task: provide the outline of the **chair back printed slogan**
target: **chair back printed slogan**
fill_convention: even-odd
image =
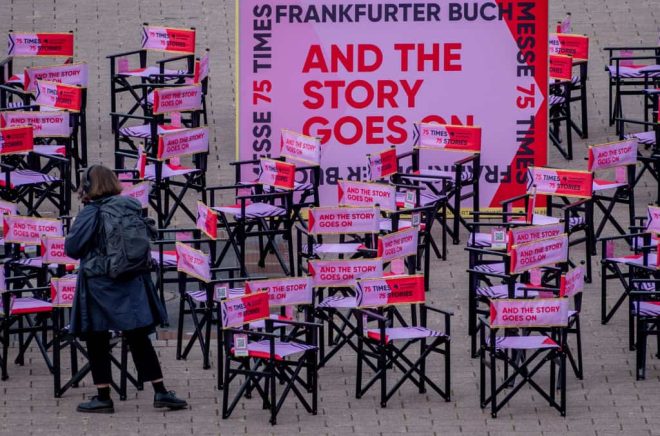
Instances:
[[[3,218],[3,234],[5,243],[21,243],[31,245],[41,245],[41,237],[63,237],[63,229],[62,222],[58,220],[14,215],[5,215]]]
[[[295,172],[296,168],[294,164],[266,158],[262,158],[259,163],[257,183],[264,185],[286,190],[293,190],[295,183]]]
[[[246,281],[245,286],[245,293],[250,294],[263,291],[268,293],[271,306],[308,305],[312,303],[313,299],[312,277],[288,277],[284,278]]]
[[[61,278],[51,278],[51,300],[54,307],[72,307],[75,295],[77,280],[77,275],[71,274],[72,275],[67,275]]]
[[[381,210],[392,212],[397,211],[396,198],[396,187],[388,184],[341,180],[338,180],[338,206],[363,207],[368,207],[378,205]]]
[[[26,153],[32,151],[34,147],[33,130],[32,126],[22,126],[18,127],[9,127],[0,129],[0,155],[10,155]]]
[[[184,29],[145,25],[142,29],[142,49],[161,51],[171,53],[194,54],[195,50],[195,42],[196,34],[194,28],[188,29]]]
[[[308,221],[308,229],[309,233],[314,235],[345,234],[375,234],[379,232],[379,223],[380,213],[379,208],[373,207],[364,208],[334,207],[322,207],[320,208],[309,208]]]
[[[581,35],[562,33],[549,34],[549,53],[552,55],[561,55],[568,56],[576,60],[588,60],[589,50],[589,38],[585,36]]]
[[[74,34],[70,32],[62,33],[41,32],[39,33],[24,33],[14,32],[8,34],[8,56],[12,56],[65,57],[73,57],[74,53]]]
[[[202,251],[193,248],[186,244],[177,241],[176,245],[177,267],[177,271],[184,273],[205,282],[211,281],[210,262],[210,256]]]
[[[357,307],[379,307],[392,305],[425,303],[424,275],[403,275],[383,278],[363,279],[357,281],[356,295]]]
[[[588,158],[588,170],[592,171],[608,169],[637,163],[637,141],[633,139],[626,140],[592,146],[589,147]]]
[[[531,193],[535,188],[536,194],[547,195],[554,195],[566,197],[591,198],[593,191],[593,173],[589,171],[571,170],[536,167],[529,167],[527,177],[527,190]]]
[[[572,297],[576,295],[581,293],[584,289],[585,281],[584,282],[585,273],[582,267],[579,267],[572,269],[567,273],[562,275],[560,282],[560,297]]]
[[[419,146],[426,147],[477,153],[481,152],[481,128],[476,126],[446,125],[434,123],[420,123],[415,126],[419,131]]]
[[[567,262],[569,242],[567,233],[559,236],[542,240],[512,246],[508,254],[510,255],[510,269],[512,274],[519,274],[532,269],[555,264]]]
[[[352,259],[348,260],[310,260],[308,263],[308,270],[314,287],[355,287],[357,279],[374,278],[382,277],[383,273],[383,264],[382,259]]]
[[[308,136],[282,128],[281,134],[280,151],[280,156],[315,165],[321,164],[321,143],[320,138]]]
[[[494,328],[529,328],[552,327],[565,327],[568,322],[568,316],[569,300],[565,298],[553,298],[551,299],[500,299],[492,300],[490,304],[490,325]]]
[[[220,302],[221,314],[221,321],[223,329],[240,327],[246,324],[266,319],[270,317],[269,304],[269,296],[268,292],[259,292],[239,297],[231,298],[224,300]]]

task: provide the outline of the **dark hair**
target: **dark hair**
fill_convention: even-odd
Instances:
[[[101,165],[91,165],[84,173],[78,193],[80,200],[85,203],[105,197],[121,194],[122,187],[117,177],[113,171],[106,167]]]

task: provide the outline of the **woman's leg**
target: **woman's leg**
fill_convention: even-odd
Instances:
[[[110,385],[112,381],[111,364],[109,355],[110,347],[110,332],[92,332],[88,334],[86,342],[87,344],[88,357],[91,369],[93,381],[96,386],[98,391],[98,395],[91,398],[90,401],[79,404],[77,409],[79,412],[92,413],[114,413],[114,406],[110,396]]]
[[[187,408],[187,402],[176,397],[175,393],[166,389],[163,382],[163,376],[158,357],[149,337],[149,333],[150,329],[135,329],[135,330],[123,332],[128,344],[140,379],[151,382],[155,392],[154,403],[154,407],[167,407],[171,409],[180,409]]]

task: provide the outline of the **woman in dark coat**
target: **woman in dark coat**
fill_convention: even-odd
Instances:
[[[93,380],[98,390],[98,395],[92,397],[89,402],[82,403],[77,407],[78,412],[101,413],[114,413],[114,406],[110,394],[111,375],[110,344],[111,331],[121,331],[128,342],[140,379],[152,382],[155,391],[154,406],[175,409],[187,408],[187,403],[175,396],[174,392],[165,389],[161,370],[157,355],[149,338],[155,327],[166,319],[165,311],[159,299],[149,271],[127,279],[113,279],[99,268],[104,250],[104,244],[99,227],[99,212],[102,208],[120,210],[126,213],[141,213],[140,204],[132,198],[120,196],[121,186],[115,174],[107,168],[99,165],[93,165],[84,174],[80,197],[85,205],[76,218],[66,238],[65,249],[67,255],[81,261],[71,319],[71,332],[86,341]]]

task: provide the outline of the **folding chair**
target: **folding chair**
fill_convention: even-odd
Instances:
[[[587,89],[589,48],[589,38],[583,35],[567,33],[559,27],[557,33],[549,34],[549,53],[552,55],[560,55],[569,56],[572,60],[573,69],[579,68],[579,75],[572,75],[571,79],[569,104],[573,102],[580,102],[581,116],[581,127],[571,120],[570,121],[571,128],[583,139],[588,137]],[[553,97],[550,97],[551,105]]]
[[[645,268],[651,268],[655,265],[657,256],[655,252],[651,252],[657,245],[656,235],[660,230],[659,224],[660,212],[656,206],[648,206],[645,226],[632,228],[635,232],[630,234],[600,238],[601,246],[601,324],[607,324],[635,288],[632,283],[633,279],[638,278],[635,274]],[[610,281],[620,284],[623,289],[612,306],[608,310],[608,298]],[[625,255],[616,254],[616,244],[621,242],[625,243]],[[630,343],[632,348],[633,337],[630,336]]]
[[[283,129],[281,133],[280,155],[279,159],[296,165],[295,169],[296,175],[294,187],[294,201],[292,205],[292,213],[294,218],[303,226],[307,225],[301,213],[306,207],[320,207],[319,187],[321,182],[321,160],[322,154],[320,138],[307,136],[299,133]],[[236,178],[237,183],[243,180]]]
[[[600,223],[594,232],[594,237],[599,238],[608,222],[622,235],[627,234],[626,230],[617,222],[612,213],[616,204],[624,204],[628,206],[629,227],[634,225],[635,201],[634,195],[635,173],[637,161],[637,144],[632,140],[609,143],[589,147],[588,171],[599,171],[613,169],[617,172],[615,181],[594,177],[592,198],[595,205],[604,213]],[[607,194],[608,190],[612,194]]]
[[[315,291],[316,303],[314,309],[314,317],[327,325],[328,336],[327,345],[323,334],[320,339],[319,346],[320,357],[319,366],[322,367],[346,345],[357,351],[356,337],[360,335],[357,326],[357,306],[355,290],[356,280],[363,278],[375,278],[383,276],[383,261],[379,258],[366,258],[362,259],[324,260],[309,260],[308,269]],[[327,295],[323,292],[327,289]]]
[[[177,360],[186,359],[196,342],[200,345],[204,369],[210,369],[210,351],[212,327],[218,320],[214,318],[215,310],[215,289],[219,286],[227,287],[229,283],[237,283],[241,284],[247,279],[243,277],[232,277],[236,268],[227,269],[211,268],[211,256],[189,244],[193,244],[199,247],[203,243],[213,243],[213,241],[194,239],[176,242],[176,266],[178,273],[179,303],[179,311],[177,329],[177,347],[176,356]],[[183,347],[183,339],[184,319],[190,315],[194,330],[185,347]],[[229,272],[231,277],[219,279],[215,277],[223,272]],[[197,284],[197,289],[189,290],[188,283]],[[242,290],[232,290],[236,292],[242,293]]]
[[[142,30],[142,43],[140,49],[106,56],[110,63],[110,86],[111,112],[116,113],[118,109],[120,96],[128,94],[133,100],[126,114],[133,115],[142,110],[142,115],[147,115],[148,98],[153,90],[153,85],[172,84],[184,84],[187,78],[199,82],[202,78],[198,70],[196,74],[195,50],[196,34],[195,28],[183,29],[155,26],[144,23]],[[155,61],[157,66],[150,65],[154,62],[148,54],[157,52],[176,56]],[[113,120],[113,133],[124,123]],[[138,68],[130,68],[131,59],[137,59]],[[206,75],[208,75],[208,57],[205,62]]]
[[[657,274],[653,274],[652,277],[632,280],[635,290],[630,292],[631,305],[630,310],[631,317],[634,323],[636,333],[635,338],[636,362],[636,380],[642,380],[646,378],[647,342],[649,336],[656,336],[659,346],[656,357],[660,357],[660,295],[657,289],[658,281]]]
[[[415,125],[416,142],[412,153],[399,155],[398,166],[404,168],[403,172],[396,175],[395,180],[397,184],[410,184],[425,187],[419,194],[419,205],[426,205],[440,201],[446,201],[446,206],[453,215],[453,223],[450,229],[446,222],[441,224],[445,226],[455,245],[459,243],[459,228],[462,223],[465,227],[468,223],[461,215],[461,205],[464,200],[472,199],[471,210],[479,211],[479,193],[481,138],[481,128],[472,126],[444,125],[433,123],[420,123]],[[410,174],[400,159],[411,156]]]
[[[549,120],[550,124],[549,137],[551,141],[564,158],[572,161],[573,155],[573,147],[572,132],[574,123],[571,118],[571,106],[570,104],[573,100],[571,96],[572,84],[570,80],[551,82],[550,84],[548,101],[549,107]],[[564,123],[564,129],[566,133],[566,144],[565,149],[562,145],[561,130],[562,123]]]
[[[480,403],[482,409],[490,405],[492,418],[496,418],[498,413],[522,387],[528,384],[546,400],[550,406],[558,410],[562,416],[566,416],[566,354],[564,347],[566,340],[566,327],[568,323],[568,300],[563,297],[550,299],[511,299],[495,300],[490,303],[490,320],[482,320],[480,362]],[[547,391],[532,378],[549,362],[551,374]],[[497,376],[497,361],[504,362],[504,381],[498,385]],[[548,331],[549,335],[542,334],[513,335],[519,329]],[[503,399],[498,401],[498,395],[510,387]],[[486,379],[487,366],[490,373],[489,381]],[[496,335],[499,330],[504,331],[504,335]],[[556,390],[560,391],[558,402],[556,396]],[[512,374],[508,375],[511,367]]]
[[[219,304],[221,321],[223,329],[223,343],[225,360],[223,378],[223,402],[222,415],[223,419],[228,419],[240,400],[248,390],[256,391],[262,399],[263,408],[270,411],[270,423],[274,425],[287,397],[291,393],[295,394],[302,406],[313,415],[317,415],[318,391],[317,358],[318,349],[317,342],[319,325],[315,323],[270,319],[268,292],[257,292],[245,296],[226,299]],[[283,338],[273,332],[275,322],[290,325],[291,331]],[[230,403],[229,393],[232,383],[238,376],[246,376]],[[265,331],[256,331],[246,328],[245,324],[264,321]],[[277,395],[277,384],[283,384],[281,395]],[[304,392],[310,393],[311,399],[305,398]]]
[[[407,380],[413,382],[421,394],[426,393],[426,386],[430,387],[448,402],[451,396],[450,387],[451,378],[450,363],[450,319],[452,313],[429,306],[425,304],[426,293],[423,275],[409,275],[359,280],[356,291],[358,311],[358,330],[363,333],[358,335],[356,397],[360,398],[378,381],[380,389],[380,405],[384,408],[389,400]],[[441,388],[427,374],[427,359],[433,353],[444,355],[444,383]],[[438,331],[428,327],[428,311],[444,315],[444,331]],[[402,377],[388,390],[388,370],[395,367],[403,372]],[[363,382],[363,366],[366,361],[371,361],[370,367],[376,367],[373,377]],[[414,360],[407,356],[407,349],[420,345],[419,356]],[[377,321],[377,328],[369,328],[367,323],[371,320]],[[406,317],[403,307],[410,305],[410,318]]]
[[[25,207],[27,215],[41,216],[44,212],[42,205],[48,204],[51,208],[55,208],[59,216],[67,215],[69,209],[67,187],[65,181],[68,177],[68,160],[59,156],[42,154],[35,151],[32,126],[23,126],[0,129],[0,147],[2,155],[0,157],[0,196],[5,200],[17,203]],[[53,169],[58,176],[49,175]],[[45,159],[47,163],[41,163],[40,159]]]
[[[626,95],[631,96],[644,96],[643,90],[652,88],[654,83],[660,78],[660,49],[656,47],[605,47],[604,49],[608,54],[608,65],[604,68],[609,74],[608,82],[609,86],[609,118],[610,126],[614,125],[617,118],[624,118],[622,104],[622,97]],[[648,121],[648,112],[649,102],[644,98],[644,121]],[[639,52],[637,56],[632,55],[632,50]]]
[[[294,260],[291,207],[293,200],[293,188],[267,192],[264,186],[281,187],[277,179],[280,169],[287,170],[289,185],[293,186],[293,176],[292,165],[281,167],[270,160],[265,166],[274,170],[264,174],[270,174],[275,180],[265,176],[254,183],[239,183],[234,185],[206,187],[205,195],[210,208],[217,212],[219,228],[227,231],[227,240],[214,261],[214,266],[221,266],[231,248],[239,263],[240,276],[247,276],[246,257],[246,242],[249,237],[259,237],[259,265],[263,267],[268,253],[273,252],[285,275],[294,275]],[[234,190],[236,194],[236,203],[217,207],[216,195],[228,190]],[[288,262],[282,254],[277,239],[278,235],[282,237],[286,244]],[[264,246],[264,236],[267,240]]]
[[[568,234],[571,247],[583,244],[585,249],[584,260],[586,267],[586,275],[585,280],[590,284],[592,276],[591,258],[595,248],[593,209],[593,173],[588,171],[559,169],[536,167],[529,167],[527,175],[527,192],[519,196],[502,201],[502,210],[505,217],[511,221],[537,225],[554,224],[563,222],[565,228],[564,232]],[[526,212],[523,218],[515,218],[513,210],[513,205],[523,199],[523,208]],[[534,213],[535,209],[545,199],[545,215]],[[561,210],[561,218],[552,215],[554,210]],[[573,260],[568,263],[573,267],[577,266]],[[581,232],[580,237],[574,237]]]

